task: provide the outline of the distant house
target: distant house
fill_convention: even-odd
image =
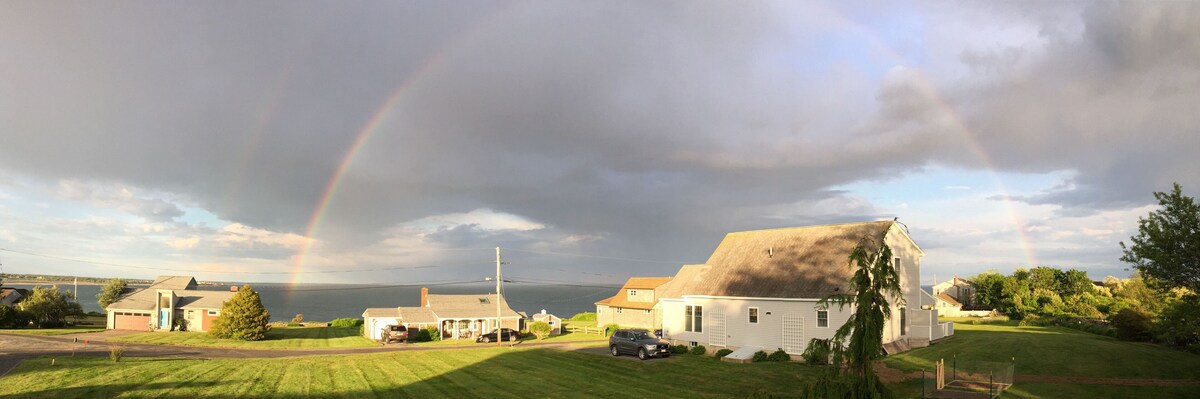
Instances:
[[[975,289],[968,280],[962,279],[955,275],[953,279],[936,284],[932,288],[932,294],[935,298],[940,294],[945,294],[960,304],[960,308],[963,306],[971,307],[974,303]]]
[[[510,308],[502,295],[490,294],[448,295],[429,294],[427,288],[422,288],[420,307],[367,308],[362,315],[364,319],[364,336],[370,339],[377,340],[383,327],[390,324],[403,325],[411,329],[435,326],[443,339],[472,339],[481,334],[490,332],[496,328],[497,314],[497,299],[500,304],[500,323],[501,327],[519,330],[523,328],[524,317]]]
[[[0,287],[0,305],[5,306],[14,306],[22,300],[30,295],[30,291],[26,289]]]
[[[632,277],[626,282],[615,295],[595,303],[597,307],[597,325],[601,328],[609,324],[617,324],[623,327],[633,327],[644,328],[652,330],[661,328],[662,324],[661,308],[656,290],[672,279],[668,277]]]
[[[671,281],[659,288],[665,338],[676,344],[702,345],[734,349],[757,348],[767,351],[781,349],[792,355],[801,355],[812,338],[830,339],[854,311],[852,307],[840,308],[835,305],[823,310],[816,302],[829,295],[849,292],[853,271],[848,264],[849,255],[863,237],[884,242],[891,248],[900,277],[901,295],[907,304],[899,304],[899,298],[890,298],[893,317],[883,325],[883,341],[889,353],[895,353],[913,346],[923,346],[953,334],[953,323],[939,323],[936,310],[922,310],[919,267],[923,252],[902,227],[892,221],[883,221],[728,233],[705,264],[683,266]]]
[[[540,313],[533,315],[531,319],[534,322],[545,322],[549,324],[551,328],[551,335],[557,335],[561,333],[562,329],[562,319],[552,314],[548,314],[544,308]]]
[[[220,313],[222,305],[235,294],[231,291],[220,291],[198,290],[196,280],[190,276],[158,276],[150,286],[136,290],[123,296],[106,308],[108,329],[147,331],[171,331],[177,320],[182,320],[188,331],[207,331]]]

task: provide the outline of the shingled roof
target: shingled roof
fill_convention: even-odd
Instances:
[[[654,290],[670,281],[672,277],[631,277],[613,297],[610,297],[597,302],[594,304],[615,307],[637,309],[652,309],[657,301],[651,302],[637,302],[628,300],[627,290],[631,289],[640,290]]]
[[[497,296],[493,294],[464,295],[429,294],[427,298],[430,310],[439,318],[463,318],[496,317],[496,301]],[[502,317],[521,317],[518,313],[511,309],[501,295],[500,302]]]
[[[780,298],[821,298],[834,293],[847,292],[852,274],[847,257],[864,236],[880,241],[895,222],[891,221],[868,222],[739,232],[728,233],[704,265],[684,265],[671,282],[662,288],[661,298],[679,298],[686,295]]]
[[[176,304],[176,308],[196,308],[213,309],[220,308],[223,302],[229,300],[234,293],[227,291],[220,291],[198,290],[196,280],[190,276],[158,276],[150,286],[129,293],[107,307],[111,309],[136,310],[151,310],[155,308],[156,290],[174,290],[176,295],[180,297]]]

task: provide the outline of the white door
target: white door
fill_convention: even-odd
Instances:
[[[710,310],[708,314],[703,316],[710,319],[711,323],[707,326],[709,334],[709,341],[710,345],[723,347],[726,346],[726,322],[723,310]]]
[[[782,322],[782,348],[786,353],[793,354],[800,354],[804,351],[805,347],[803,332],[803,317],[800,312],[788,312],[783,315]]]

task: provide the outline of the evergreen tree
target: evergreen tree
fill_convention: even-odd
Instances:
[[[214,337],[249,341],[262,340],[270,329],[269,323],[270,314],[262,304],[260,296],[248,285],[243,285],[231,299],[223,304],[219,315],[208,332]]]
[[[108,281],[97,295],[98,302],[101,308],[104,309],[109,305],[117,301],[127,288],[127,281],[117,278]]]
[[[848,258],[849,267],[856,269],[850,281],[852,293],[830,295],[818,302],[818,306],[825,307],[835,304],[840,308],[853,307],[855,311],[834,334],[834,364],[846,364],[846,371],[839,375],[829,371],[809,387],[805,395],[812,397],[889,398],[893,395],[873,371],[873,361],[884,355],[882,334],[885,323],[892,316],[891,305],[888,298],[896,298],[901,306],[904,302],[901,290],[899,274],[892,260],[892,250],[882,239],[886,238],[886,232],[879,243],[868,237],[863,237]]]

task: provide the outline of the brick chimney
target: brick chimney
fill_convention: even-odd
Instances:
[[[426,287],[422,287],[421,289],[420,306],[422,307],[426,307],[428,306],[428,302],[427,298],[428,294],[428,288]]]

